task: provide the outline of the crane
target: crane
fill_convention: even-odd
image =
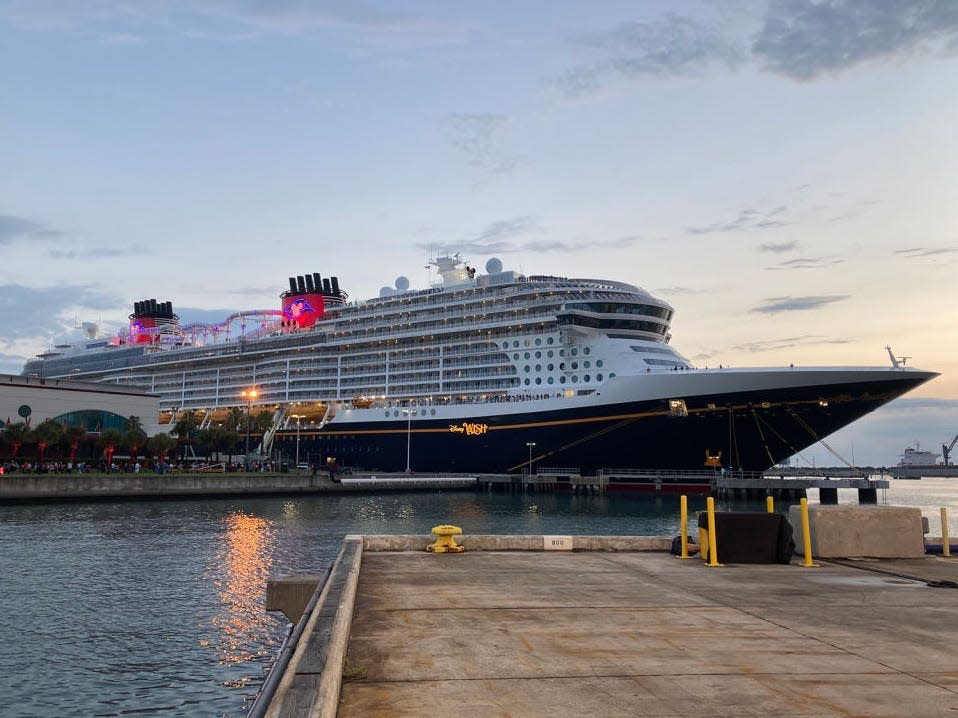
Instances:
[[[949,461],[949,457],[950,453],[954,448],[958,442],[958,435],[956,435],[949,445],[942,444],[942,449],[943,463],[946,467],[950,465]]]

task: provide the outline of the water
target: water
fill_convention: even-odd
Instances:
[[[333,561],[346,533],[427,534],[436,523],[455,523],[467,533],[519,533],[623,535],[675,535],[678,531],[678,497],[491,494],[446,492],[422,494],[354,495],[268,499],[62,504],[0,507],[0,716],[116,716],[134,714],[174,716],[243,716],[287,630],[286,621],[264,613],[263,602],[267,577],[290,571],[320,571]],[[893,481],[886,500],[891,504],[921,506],[936,535],[940,532],[939,506],[949,506],[951,534],[958,537],[958,480],[927,479],[920,481]],[[704,508],[703,497],[690,497],[690,512]],[[855,502],[855,494],[840,491],[840,502]]]

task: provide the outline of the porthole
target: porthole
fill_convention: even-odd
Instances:
[[[540,359],[542,356],[542,352],[540,351],[536,351],[535,353],[535,357],[536,359]]]
[[[524,354],[524,358],[527,359],[531,358],[530,357],[530,353],[529,352],[525,352]]]
[[[590,368],[591,365],[590,361],[586,361],[584,362],[583,363],[583,367],[587,369]]]
[[[601,382],[603,378],[603,376],[601,373],[596,375],[596,381]]]
[[[589,374],[585,374],[587,375],[584,375],[583,380],[585,382],[589,382],[591,381],[591,377]]]
[[[550,376],[547,379],[547,383],[551,385],[552,384],[554,383],[554,377]]]
[[[560,384],[562,384],[566,383],[566,377],[564,376],[560,376],[559,380]]]
[[[573,347],[571,351],[572,356],[577,356],[578,354],[578,348]]]
[[[552,345],[554,341],[553,337],[548,337],[547,339],[547,343],[548,345]]]
[[[397,410],[395,410],[393,414],[395,418],[399,416],[399,411]]]
[[[541,372],[542,367],[541,366],[540,364],[536,364],[535,367],[536,372]]]
[[[563,362],[562,361],[559,365],[559,369],[561,370],[565,370],[565,363]]]
[[[524,383],[526,386],[530,385],[530,380],[529,378],[525,378]]]
[[[524,372],[528,373],[530,370],[530,365],[525,365],[524,368]]]
[[[529,347],[530,345],[530,341],[529,339],[525,339],[523,342],[523,344],[525,347]]]
[[[536,379],[535,377],[535,384],[540,385],[541,385],[542,381],[541,377],[537,377]]]
[[[578,369],[579,365],[577,361],[573,361],[572,363],[571,361],[571,368],[574,370]]]
[[[435,408],[433,408],[430,410],[430,414],[433,416],[437,415],[436,414],[436,412]]]
[[[603,361],[602,359],[598,359],[595,364],[597,368],[601,368],[603,365]]]
[[[610,379],[615,377],[616,375],[616,373],[612,372],[610,372],[609,377]]]
[[[384,415],[385,415],[386,418],[390,417],[389,416],[389,411],[387,410]]]
[[[504,342],[503,341],[502,348],[504,349],[508,349],[509,345],[508,341]]]
[[[573,375],[572,378],[571,377],[573,383],[578,383],[578,381],[579,377],[577,375]]]
[[[518,340],[514,340],[513,343],[513,347],[516,348],[520,345],[519,344]]]
[[[550,349],[547,353],[548,358],[552,358],[554,355],[553,351],[551,350]]]
[[[536,338],[535,341],[535,345],[537,346],[541,346],[542,341],[541,338]]]
[[[583,349],[583,353],[587,355],[590,354],[591,349],[588,347],[586,347]]]
[[[560,349],[559,351],[559,355],[560,357],[564,357],[565,355],[565,351],[564,349]]]
[[[549,371],[553,371],[554,369],[554,364],[551,363],[547,365],[547,370]]]

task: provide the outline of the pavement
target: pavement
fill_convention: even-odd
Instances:
[[[820,562],[821,567],[743,564],[710,569],[699,559],[681,560],[663,552],[553,551],[469,551],[459,554],[363,550],[348,634],[337,713],[341,718],[385,716],[525,717],[596,716],[958,716],[958,588],[958,559],[931,557],[913,560]]]

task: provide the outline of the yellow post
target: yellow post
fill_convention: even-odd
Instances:
[[[719,567],[723,565],[718,562],[717,557],[717,552],[715,524],[714,497],[707,497],[707,504],[708,540],[709,559],[706,566],[711,567]]]
[[[770,495],[766,497],[766,507],[768,513],[775,513],[774,504],[774,498]]]
[[[680,495],[680,532],[681,554],[676,558],[687,559],[691,558],[688,553],[688,521],[687,498],[685,495]]]
[[[803,536],[804,561],[801,565],[804,567],[819,567],[812,560],[812,554],[810,532],[810,525],[808,511],[807,499],[803,497],[800,501],[802,528]]]
[[[950,542],[948,530],[948,526],[947,507],[941,507],[940,511],[942,530],[941,528],[942,540],[942,555],[945,557],[951,557],[950,546]]]

